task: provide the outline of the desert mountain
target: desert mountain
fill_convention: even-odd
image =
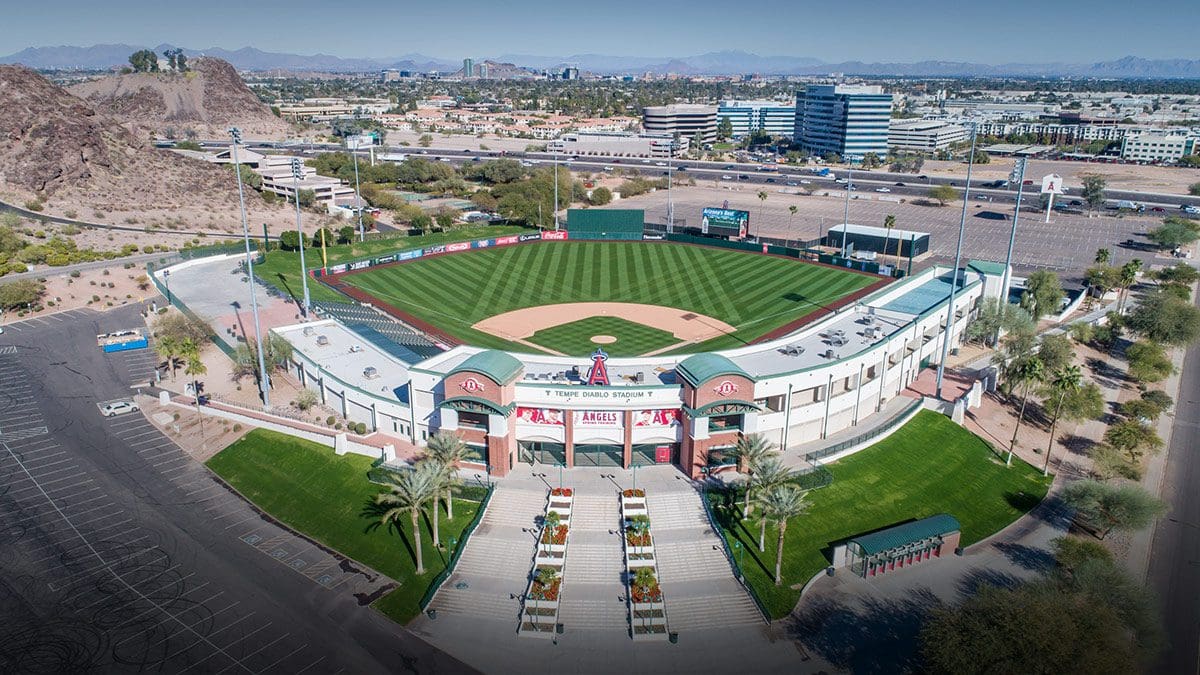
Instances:
[[[181,136],[190,129],[204,138],[223,138],[229,126],[239,126],[248,138],[285,138],[289,130],[288,124],[275,116],[244,83],[234,68],[224,60],[206,57],[189,61],[189,73],[133,73],[114,75],[74,85],[68,91],[90,103],[99,111],[124,123],[146,128],[156,135]]]
[[[43,200],[45,212],[92,222],[143,226],[150,230],[199,229],[241,233],[237,194],[233,172],[224,167],[152,147],[151,143],[28,68],[0,65],[0,199],[19,204],[32,200]],[[286,207],[268,205],[251,190],[246,201],[252,223],[289,223]]]

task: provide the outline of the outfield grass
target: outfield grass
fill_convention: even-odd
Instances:
[[[830,486],[811,492],[809,511],[790,521],[785,537],[782,586],[775,586],[773,579],[778,534],[773,525],[768,527],[766,552],[757,551],[760,523],[752,512],[750,520],[743,521],[736,495],[709,493],[730,545],[736,540],[744,547],[742,571],[774,619],[789,614],[798,600],[801,586],[829,563],[832,546],[852,536],[944,512],[958,519],[962,527],[961,545],[966,546],[992,535],[1025,513],[1043,499],[1051,481],[1037,469],[1015,458],[1011,469],[998,458],[987,443],[939,413],[922,410],[912,421],[880,443],[828,466],[835,479]]]
[[[599,346],[610,356],[618,357],[639,355],[681,342],[672,333],[616,317],[596,316],[556,326],[538,331],[526,340],[572,356],[588,356]],[[618,338],[616,342],[602,345],[591,341],[591,336],[606,335]]]
[[[543,242],[436,257],[373,270],[347,277],[346,281],[472,345],[525,351],[529,349],[471,328],[479,320],[511,310],[540,305],[586,301],[613,301],[669,306],[716,318],[736,327],[736,332],[690,346],[687,351],[706,351],[739,346],[864,287],[877,280],[865,275],[774,256],[677,244],[630,242]],[[541,344],[568,354],[573,347],[571,342]]]
[[[428,517],[423,518],[422,547],[426,574],[416,577],[409,520],[401,530],[370,526],[378,521],[363,514],[365,505],[384,488],[367,480],[372,461],[367,457],[349,454],[337,457],[330,448],[272,431],[254,430],[209,460],[207,466],[260,508],[282,522],[329,547],[398,581],[399,587],[376,602],[379,609],[402,624],[419,614],[419,602],[433,580],[448,564],[450,552],[434,550],[431,541],[432,528]],[[444,547],[450,537],[460,538],[463,530],[475,516],[479,502],[456,498],[454,521],[446,519],[444,508],[438,525]]]
[[[508,235],[528,231],[528,227],[507,226],[476,226],[425,235],[366,240],[365,242],[325,247],[329,265],[386,254],[392,251],[423,247],[429,245]],[[256,272],[264,281],[297,298],[302,298],[302,285],[300,277],[300,251],[275,250],[266,254],[265,260],[254,268]],[[317,301],[345,301],[346,297],[310,279],[309,287],[310,297]],[[317,247],[305,249],[305,263],[309,270],[321,268],[321,248]]]

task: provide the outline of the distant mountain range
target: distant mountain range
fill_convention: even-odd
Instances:
[[[528,68],[554,70],[572,66],[586,72],[609,75],[636,74],[729,75],[749,73],[768,75],[822,75],[832,73],[871,76],[1004,76],[1134,78],[1200,78],[1200,60],[1178,59],[1146,59],[1130,56],[1115,60],[1090,63],[1012,63],[995,65],[934,60],[911,63],[869,63],[858,61],[830,63],[809,57],[763,56],[742,51],[720,51],[691,56],[667,57],[616,56],[590,53],[567,56],[542,56],[508,53],[489,59]],[[219,48],[183,50],[189,56],[206,55],[224,59],[243,71],[304,71],[343,73],[376,71],[386,69],[453,72],[461,69],[461,63],[414,53],[386,58],[347,58],[324,54],[303,55],[267,52],[248,47],[232,51]],[[29,48],[0,58],[0,63],[20,63],[36,69],[78,69],[91,70],[106,69],[126,64],[129,55],[143,46],[120,44],[110,44],[87,47],[62,46]],[[159,53],[175,46],[165,44],[152,48]],[[480,63],[488,57],[479,56],[475,60]]]

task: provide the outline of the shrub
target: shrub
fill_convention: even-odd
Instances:
[[[24,202],[24,207],[26,210],[38,212],[42,211],[44,208],[43,202],[39,199],[35,199]]]
[[[302,411],[306,411],[318,403],[318,398],[315,392],[309,389],[304,389],[299,392],[293,404]]]
[[[325,423],[327,425],[332,425],[336,422],[336,417],[332,415],[331,415],[326,418]]]

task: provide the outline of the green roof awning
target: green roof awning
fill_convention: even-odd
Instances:
[[[848,543],[855,543],[861,548],[864,555],[872,555],[927,539],[961,530],[959,522],[950,514],[938,514],[933,516],[887,528],[886,529],[852,538]]]
[[[473,396],[459,396],[446,399],[440,403],[438,407],[445,407],[464,412],[475,412],[500,415],[506,417],[510,416],[515,408],[515,404],[500,406],[489,400]]]
[[[717,414],[731,414],[755,412],[761,412],[763,408],[757,404],[739,400],[725,399],[710,403],[699,408],[691,408],[687,406],[683,406],[684,410],[688,413],[690,417],[707,417]]]
[[[1003,276],[1005,272],[1005,264],[998,262],[977,260],[973,260],[967,263],[967,270],[973,271],[987,275],[998,276]]]
[[[472,355],[450,371],[449,375],[461,372],[473,372],[487,377],[496,383],[503,386],[512,382],[520,376],[523,370],[523,363],[508,353],[497,350],[485,350]]]
[[[725,356],[715,353],[701,353],[690,356],[677,364],[676,369],[677,375],[694,387],[722,375],[735,375],[754,380],[751,376]]]

